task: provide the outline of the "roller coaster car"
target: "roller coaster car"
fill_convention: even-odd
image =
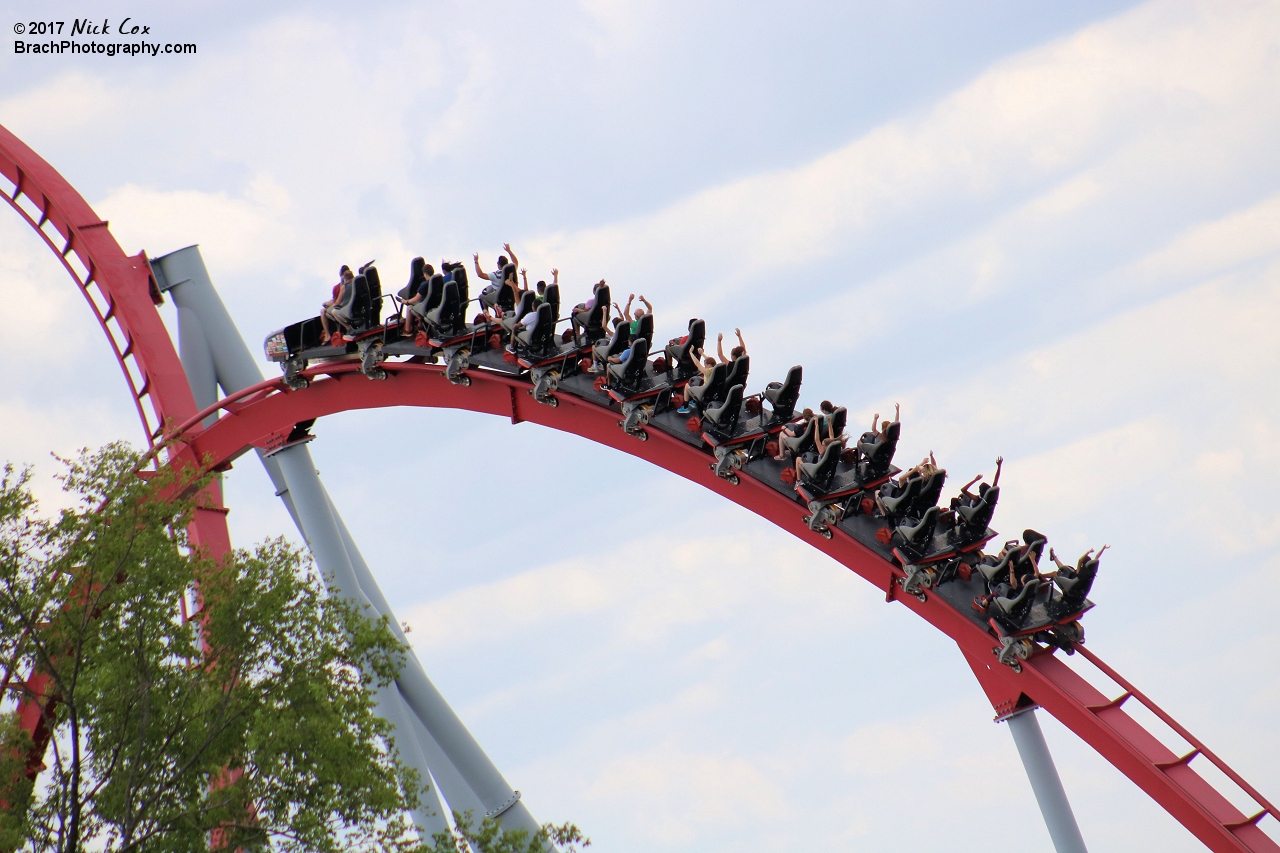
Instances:
[[[1069,653],[1074,653],[1074,644],[1084,640],[1084,631],[1079,621],[1080,617],[1095,605],[1073,589],[1071,597],[1059,592],[1049,580],[1034,576],[1027,580],[1015,594],[1007,585],[1003,585],[998,594],[991,596],[986,608],[987,624],[1002,644],[997,651],[1001,662],[1018,667],[1017,659],[1027,659],[1035,650],[1036,641],[1060,648]]]
[[[742,395],[743,385],[731,385],[724,401],[706,408],[701,419],[702,439],[713,451],[718,461],[712,465],[718,476],[737,484],[738,478],[734,472],[749,462],[766,455],[766,446],[770,438],[780,433],[790,420],[799,391],[801,369],[797,366],[790,369],[786,382],[769,384],[764,394],[744,401]],[[773,408],[766,413],[762,400],[769,402]],[[807,426],[812,444],[812,423]]]
[[[669,398],[670,386],[660,374],[655,374],[647,361],[649,350],[649,342],[642,337],[637,337],[631,346],[626,358],[618,363],[610,363],[606,365],[606,388],[610,397],[617,402],[625,404],[654,397],[665,392]]]
[[[607,336],[607,331],[604,327],[605,317],[611,303],[609,285],[602,285],[595,290],[593,307],[589,310],[580,312],[576,311],[571,312],[571,322],[575,339],[581,339],[586,343],[591,344]]]
[[[700,366],[693,361],[693,350],[702,350],[705,342],[705,322],[700,319],[690,319],[688,329],[683,343],[669,344],[664,351],[667,364],[667,374],[674,387],[678,387],[700,372]]]
[[[446,358],[445,375],[453,384],[468,385],[471,381],[462,373],[469,365],[470,354],[487,349],[489,336],[496,327],[487,323],[473,325],[465,322],[466,302],[461,298],[466,286],[465,274],[460,281],[456,275],[460,270],[454,269],[455,279],[444,282],[441,298],[433,308],[423,310],[420,316],[425,324],[428,341],[431,347],[443,350]]]
[[[310,360],[359,354],[362,358],[362,370],[376,378],[380,371],[375,366],[381,359],[379,349],[382,344],[399,337],[399,318],[390,318],[384,326],[380,320],[383,302],[380,279],[376,268],[368,264],[345,291],[343,300],[333,311],[346,327],[339,344],[324,338],[322,319],[318,316],[292,324],[269,335],[263,342],[267,360],[282,364],[286,383],[292,388],[306,387],[307,380],[300,375]]]
[[[556,407],[559,401],[551,394],[558,389],[561,378],[576,372],[581,358],[586,351],[586,346],[579,346],[574,342],[560,344],[555,336],[556,312],[559,302],[557,292],[555,301],[545,300],[538,308],[538,320],[532,331],[518,327],[512,339],[518,364],[529,371],[534,387],[530,392],[539,402]]]
[[[867,476],[867,469],[856,461],[851,464],[842,463],[841,458],[846,451],[844,439],[838,438],[827,445],[819,460],[802,462],[800,468],[800,478],[796,485],[796,491],[805,501],[829,504],[834,501],[848,502],[859,493],[879,486],[899,471],[890,464],[884,471],[873,476]],[[831,435],[841,436],[847,419],[847,408],[838,406],[830,415]],[[810,429],[806,428],[806,433],[794,439],[785,435],[780,438],[789,447],[805,442]],[[813,434],[816,438],[819,418],[812,420]]]
[[[685,384],[685,394],[687,403],[702,413],[723,402],[730,389],[736,385],[741,385],[745,388],[749,372],[750,361],[748,356],[744,355],[727,364],[721,363],[716,365],[707,381],[699,385]]]
[[[893,530],[890,541],[894,547],[893,552],[903,565],[920,565],[934,563],[976,550],[996,535],[994,531],[983,526],[980,533],[973,533],[977,528],[966,527],[963,535],[958,536],[956,532],[963,523],[957,520],[956,513],[950,510],[942,511],[936,505],[927,509],[918,520],[909,518],[898,524]]]

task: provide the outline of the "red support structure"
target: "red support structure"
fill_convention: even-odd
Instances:
[[[1278,816],[1269,802],[1167,714],[1082,645],[1077,649],[1123,691],[1114,700],[1101,693],[1050,650],[1040,650],[1016,669],[997,662],[994,637],[937,595],[894,595],[902,570],[837,528],[829,541],[807,529],[805,507],[747,475],[735,486],[710,471],[706,453],[654,429],[644,443],[618,429],[617,413],[569,394],[559,394],[557,408],[537,403],[523,380],[473,369],[469,388],[451,384],[437,366],[386,362],[387,381],[369,382],[352,363],[329,364],[307,370],[311,386],[290,392],[279,379],[266,381],[197,412],[180,363],[155,307],[160,301],[143,256],[127,257],[81,197],[45,162],[0,127],[0,168],[16,188],[5,196],[59,256],[88,298],[120,361],[151,443],[165,434],[178,440],[170,460],[195,461],[223,469],[251,448],[276,448],[298,423],[342,411],[399,406],[465,409],[538,424],[572,433],[642,458],[730,499],[823,551],[954,639],[999,716],[1035,704],[1058,719],[1139,786],[1209,848],[1224,853],[1280,853],[1280,847],[1257,826],[1265,815]],[[1234,807],[1190,765],[1200,755],[1217,765],[1260,809],[1247,815]],[[1125,702],[1137,700],[1187,741],[1191,752],[1177,756],[1124,710]],[[229,547],[224,512],[217,504],[197,514],[195,536],[217,555]],[[65,258],[73,250],[89,272],[82,278]],[[159,421],[150,420],[141,402],[149,396]],[[27,710],[31,726],[40,726],[41,714]],[[38,217],[19,203],[22,197],[32,200]],[[200,423],[215,412],[222,415],[206,429]],[[51,226],[64,242],[60,247],[46,230]],[[122,337],[115,337],[110,322],[118,323]],[[102,307],[88,290],[96,286]]]
[[[120,365],[143,426],[148,445],[154,447],[168,423],[185,421],[195,410],[195,402],[180,361],[156,307],[162,300],[144,253],[128,257],[109,231],[108,223],[98,217],[80,194],[50,165],[4,127],[0,125],[0,172],[13,184],[11,190],[0,187],[0,194],[42,238],[85,296]],[[28,768],[38,769],[50,734],[45,715],[53,698],[47,677],[36,675],[28,679],[18,714],[24,728],[33,735],[35,746]],[[192,539],[216,559],[231,547],[224,514],[216,511],[221,505],[216,484],[207,493],[213,511],[199,510],[191,526]],[[9,686],[15,674],[5,672],[3,682]],[[170,454],[170,462],[182,456]],[[193,463],[189,454],[182,461]]]

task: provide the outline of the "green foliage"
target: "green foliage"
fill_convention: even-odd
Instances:
[[[7,468],[0,486],[0,673],[12,673],[19,697],[43,703],[51,737],[43,753],[46,767],[31,786],[22,773],[29,750],[10,715],[0,717],[0,848],[30,851],[194,851],[216,846],[254,850],[408,850],[416,845],[404,814],[420,785],[388,746],[388,724],[373,713],[371,689],[394,679],[404,652],[384,622],[372,622],[339,599],[326,596],[323,584],[302,556],[280,539],[231,554],[215,565],[187,540],[186,525],[208,481],[179,480],[169,473],[139,478],[140,456],[121,443],[64,462],[63,486],[78,504],[50,519],[38,517],[26,473]]]
[[[546,853],[558,845],[562,853],[576,853],[579,844],[584,848],[591,844],[578,827],[568,822],[562,825],[546,824],[531,839],[524,830],[503,830],[497,822],[487,818],[478,826],[473,823],[472,815],[453,812],[456,831],[435,836],[433,845],[424,849],[419,853],[504,853]]]

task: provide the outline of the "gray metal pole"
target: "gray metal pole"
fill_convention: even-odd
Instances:
[[[421,721],[414,717],[420,728],[419,735],[421,749],[451,809],[464,814],[470,811],[476,823],[483,819],[487,809]],[[409,650],[406,666],[425,671],[408,641],[390,605],[377,583],[326,489],[325,495],[337,524],[361,590],[380,614],[386,616],[392,629]],[[404,696],[405,686],[398,681],[399,688]]]
[[[1057,853],[1087,853],[1086,847],[1037,719],[1033,706],[1006,719],[1025,768],[1051,838]]]
[[[280,450],[274,457],[279,463],[300,517],[304,520],[304,534],[318,566],[330,585],[330,590],[359,606],[368,618],[377,619],[379,615],[359,589],[351,563],[309,455],[300,444]],[[431,774],[415,738],[399,694],[393,684],[379,689],[375,698],[378,714],[392,724],[396,742],[406,763],[417,770],[423,783],[431,784]],[[422,797],[419,807],[413,813],[414,822],[427,838],[449,829],[444,809],[433,785]]]
[[[410,655],[397,680],[400,694],[483,805],[487,816],[499,819],[505,828],[537,832],[538,825],[520,799],[426,675],[416,657]],[[380,615],[360,587],[352,562],[310,456],[304,445],[293,445],[276,452],[272,458],[278,461],[296,511],[303,521],[308,542],[322,572],[330,576],[335,589],[359,604],[372,619]]]

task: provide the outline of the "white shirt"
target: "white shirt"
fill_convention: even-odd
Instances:
[[[539,314],[537,310],[533,310],[524,316],[519,322],[526,330],[531,331],[537,326]]]

